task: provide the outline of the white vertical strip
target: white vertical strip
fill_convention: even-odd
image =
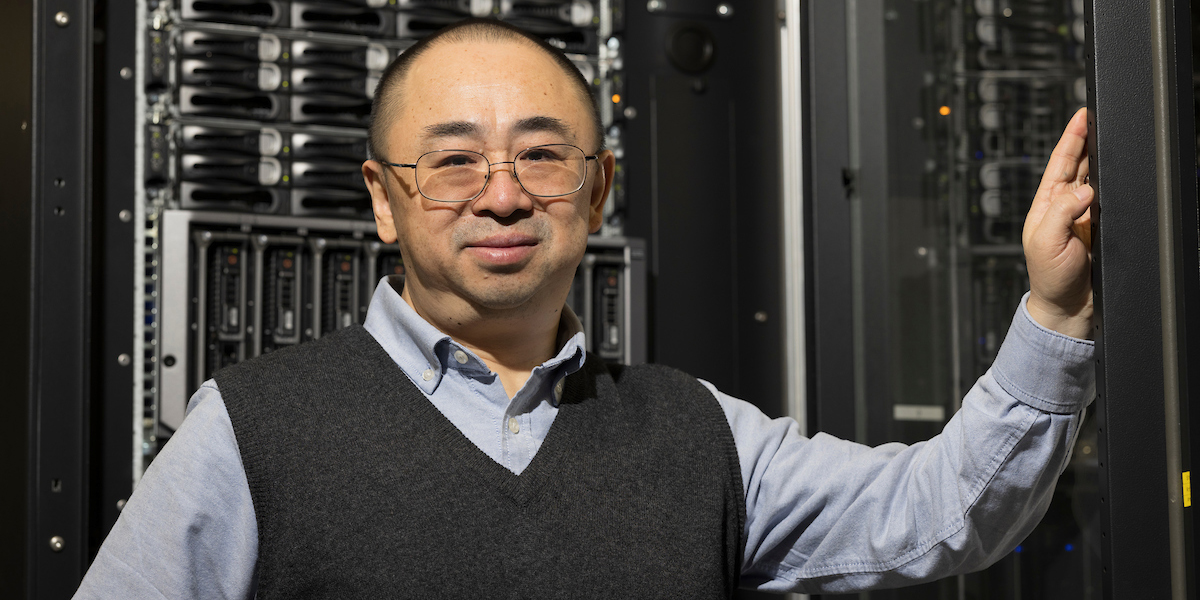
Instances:
[[[801,433],[808,435],[806,397],[806,377],[807,373],[805,319],[803,196],[802,191],[803,144],[801,7],[799,0],[783,0],[783,18],[780,25],[781,157],[783,244],[786,399],[785,412],[798,422]],[[801,594],[787,594],[788,600],[806,600],[809,596]]]
[[[133,272],[134,323],[132,359],[132,386],[131,393],[133,398],[132,423],[132,487],[136,487],[145,468],[143,445],[146,441],[144,420],[145,402],[144,380],[145,330],[144,300],[145,294],[145,224],[146,218],[144,180],[144,132],[146,100],[144,90],[146,7],[145,0],[137,0],[135,10],[135,58],[133,67],[135,75],[134,136],[134,234],[132,242],[135,246]]]
[[[781,105],[783,252],[785,319],[785,342],[787,413],[799,423],[801,432],[807,434],[806,409],[806,357],[803,214],[802,179],[802,150],[803,146],[800,9],[800,0],[784,0],[784,18],[780,26]]]

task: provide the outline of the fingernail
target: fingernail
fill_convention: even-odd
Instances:
[[[1081,185],[1073,190],[1074,195],[1081,201],[1088,200],[1092,197],[1092,188],[1088,185]]]

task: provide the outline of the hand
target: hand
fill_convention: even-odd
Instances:
[[[1093,309],[1091,267],[1090,206],[1095,193],[1087,182],[1089,163],[1086,153],[1087,129],[1086,109],[1081,108],[1069,122],[1048,163],[1023,227],[1023,245],[1030,279],[1031,293],[1027,305],[1030,315],[1044,327],[1075,338],[1086,339],[1091,333]]]

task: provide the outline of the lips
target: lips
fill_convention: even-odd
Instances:
[[[468,247],[493,248],[504,248],[522,246],[535,246],[539,241],[533,237],[521,234],[513,233],[506,233],[494,235],[465,245]]]
[[[531,255],[538,243],[537,239],[526,235],[511,233],[492,235],[466,244],[466,251],[485,264],[497,266],[511,266],[522,262]]]

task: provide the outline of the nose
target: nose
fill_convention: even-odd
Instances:
[[[532,199],[522,188],[516,178],[514,170],[514,163],[510,161],[489,164],[490,174],[484,191],[472,204],[472,211],[477,214],[491,213],[501,218],[508,217],[520,211],[531,211],[533,207]]]

